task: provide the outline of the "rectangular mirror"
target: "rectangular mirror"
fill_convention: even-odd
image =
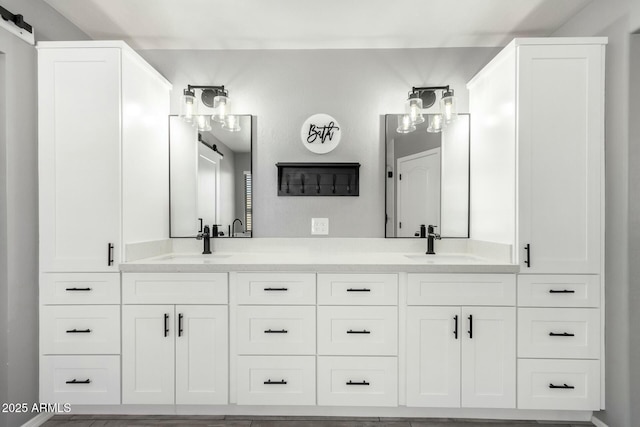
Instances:
[[[251,237],[252,233],[252,115],[237,115],[240,130],[232,132],[225,129],[218,122],[210,121],[209,130],[202,130],[176,116],[169,116],[170,202],[170,237],[195,237],[201,232],[204,225],[218,224],[219,237]]]
[[[407,133],[398,133],[398,119],[403,115],[389,114],[385,116],[386,172],[386,214],[385,237],[420,237],[420,224],[437,226],[436,232],[443,237],[469,238],[469,155],[470,149],[469,114],[459,114],[457,120],[449,124],[439,133],[427,133],[429,115],[425,115],[425,122],[415,126],[417,130]]]

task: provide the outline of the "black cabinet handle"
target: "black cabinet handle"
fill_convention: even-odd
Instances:
[[[468,329],[469,338],[472,339],[473,337],[473,316],[471,315],[468,316],[469,324],[469,331]]]
[[[549,336],[556,337],[572,337],[576,335],[572,333],[562,332],[564,333],[557,333],[551,332],[550,331]]]
[[[288,333],[288,331],[284,329],[280,330],[275,330],[267,329],[269,330],[265,330],[264,333],[267,334],[280,333],[284,334]]]
[[[365,288],[349,288],[348,287],[347,292],[371,292],[371,289]]]
[[[527,268],[531,268],[530,251],[530,244],[527,244],[524,248],[526,252],[526,258],[524,262],[527,266]]]
[[[455,339],[458,339],[458,315],[456,315],[453,317],[454,321],[454,332],[453,332]]]
[[[90,291],[93,289],[89,287],[85,288],[80,288],[74,287],[72,288],[67,288],[64,290],[69,291]]]
[[[181,337],[183,332],[183,317],[184,317],[182,313],[179,313],[178,318],[178,336]]]
[[[369,386],[370,384],[370,383],[366,381],[358,382],[354,382],[350,380],[350,381],[347,382],[346,385],[362,385]]]
[[[349,330],[345,333],[350,334],[370,334],[371,332],[367,330],[355,330],[357,331],[351,330]]]
[[[287,383],[288,382],[284,380],[278,381],[271,381],[269,378],[268,380],[263,383],[263,384],[268,385],[286,385]]]
[[[91,329],[80,330],[76,329],[71,329],[73,330],[67,330],[66,333],[90,333],[91,331]]]
[[[72,379],[74,380],[66,381],[66,384],[90,384],[91,382],[91,380],[89,379],[83,381],[79,381],[76,379]]]
[[[550,389],[576,389],[574,388],[576,387],[565,384],[559,386],[555,385],[552,383],[550,383],[549,386]]]
[[[169,314],[164,313],[164,337],[167,337],[169,332]]]
[[[556,290],[552,289],[548,292],[552,294],[561,293],[575,293],[575,290],[566,290],[568,289],[560,290]]]
[[[266,287],[268,288],[264,288],[264,291],[288,291],[288,288],[284,287],[278,288]]]
[[[199,222],[199,231],[200,233],[203,232],[203,218],[198,218]]]
[[[109,243],[108,246],[108,266],[114,265],[113,264],[114,260],[113,259],[113,253],[114,245],[111,243]]]

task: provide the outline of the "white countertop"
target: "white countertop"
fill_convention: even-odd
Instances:
[[[517,273],[520,266],[509,263],[503,263],[473,255],[452,253],[447,254],[427,255],[422,253],[374,252],[305,253],[295,252],[216,252],[210,255],[203,255],[199,253],[173,253],[119,264],[122,272],[217,272],[240,271],[302,271],[325,272],[412,272],[437,273]]]

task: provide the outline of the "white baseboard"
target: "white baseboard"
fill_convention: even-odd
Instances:
[[[45,423],[48,420],[55,414],[51,413],[40,413],[40,414],[31,419],[22,425],[21,427],[38,427]]]
[[[591,422],[597,427],[607,427],[609,426],[595,416],[592,416]]]

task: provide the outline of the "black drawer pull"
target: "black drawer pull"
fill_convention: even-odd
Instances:
[[[74,287],[72,288],[67,288],[64,290],[69,291],[90,291],[93,289],[89,287],[85,288],[80,288]]]
[[[288,291],[288,288],[284,287],[278,288],[267,287],[269,288],[264,288],[264,291]]]
[[[549,336],[556,337],[572,337],[576,335],[572,333],[562,332],[564,333],[557,333],[551,332],[550,331]]]
[[[370,334],[371,332],[367,330],[356,331],[352,330],[349,330],[345,333],[350,334]]]
[[[79,381],[75,379],[72,380],[68,381],[66,381],[66,384],[90,384],[91,382],[90,378],[83,381]]]
[[[369,386],[370,384],[370,383],[366,381],[358,382],[354,382],[350,380],[350,381],[347,382],[346,385],[362,385]]]
[[[268,385],[286,385],[287,383],[288,382],[284,380],[278,381],[271,381],[269,378],[268,380],[263,383],[263,384]]]
[[[454,315],[453,320],[454,318],[454,332],[453,330],[454,338],[457,339],[458,339],[458,315]]]
[[[575,387],[574,386],[570,386],[566,384],[561,385],[559,386],[555,385],[552,383],[550,383],[549,386],[550,389],[575,389]]]
[[[527,244],[524,248],[526,252],[526,258],[524,261],[524,262],[527,266],[527,268],[531,268],[531,249],[530,244]]]
[[[264,333],[269,334],[277,333],[281,334],[285,334],[289,332],[288,331],[284,329],[280,330],[275,330],[267,329],[269,330],[265,330]]]
[[[114,261],[113,256],[113,252],[114,246],[112,243],[108,243],[108,266],[109,266],[113,265]]]
[[[179,313],[178,320],[178,336],[181,337],[183,333],[183,317],[184,317],[182,313]]]
[[[164,337],[167,337],[169,332],[169,314],[164,313]]]
[[[473,339],[473,316],[471,315],[468,316],[469,324],[469,328],[468,332],[470,340],[471,339]]]
[[[76,329],[71,329],[73,330],[67,330],[66,333],[90,333],[91,331],[91,329],[80,330]]]
[[[371,292],[371,289],[365,288],[349,288],[348,287],[347,292]]]
[[[566,290],[568,289],[560,290],[556,290],[552,289],[548,292],[552,294],[561,293],[575,293],[575,290]]]

